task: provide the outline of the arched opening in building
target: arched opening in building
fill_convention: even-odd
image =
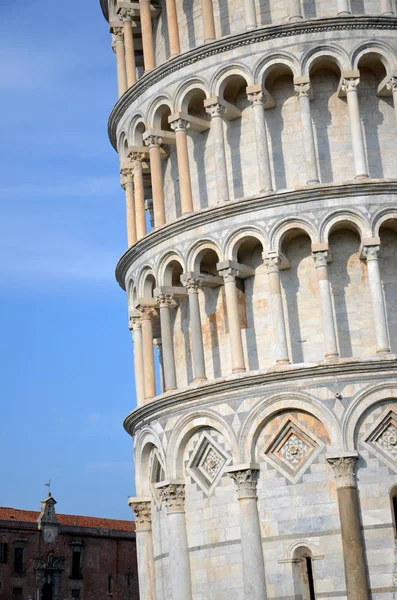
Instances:
[[[386,310],[390,347],[392,353],[397,353],[397,305],[396,301],[397,293],[397,265],[395,259],[397,248],[397,219],[389,219],[383,222],[379,230],[380,244],[379,255],[379,266]]]
[[[41,600],[53,600],[53,584],[52,582],[48,582],[43,585],[41,596]]]
[[[394,536],[397,540],[397,485],[395,485],[392,489],[390,493],[390,499],[392,516],[393,528],[394,532]]]
[[[186,93],[181,106],[182,112],[185,112],[196,119],[200,119],[200,122],[191,123],[188,130],[187,141],[190,160],[190,170],[194,210],[199,210],[208,206],[208,201],[207,176],[208,170],[211,165],[206,164],[206,154],[210,157],[211,147],[210,143],[207,147],[208,134],[210,127],[210,122],[204,106],[204,102],[207,96],[203,89],[199,88],[194,88]]]
[[[294,573],[294,581],[296,597],[298,597],[304,600],[316,600],[315,585],[313,567],[313,559],[311,551],[305,547],[300,547],[295,550],[293,559]]]

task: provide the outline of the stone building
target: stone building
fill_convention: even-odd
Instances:
[[[88,600],[138,600],[137,570],[135,528],[134,523],[126,521],[72,515],[56,514],[54,498],[49,494],[42,503],[40,512],[0,507],[0,600]]]
[[[391,600],[397,598],[397,360],[397,8],[395,0],[166,0],[161,2],[101,0],[102,11],[108,20],[116,58],[119,96],[109,118],[109,137],[120,158],[121,183],[126,197],[128,247],[117,265],[116,276],[127,297],[134,352],[137,407],[125,420],[125,429],[135,438],[136,497],[129,500],[137,519],[137,547],[142,600],[279,600],[306,599]],[[157,357],[162,370],[156,378]]]

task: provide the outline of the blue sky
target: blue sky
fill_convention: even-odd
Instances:
[[[133,494],[132,441],[122,428],[122,420],[135,405],[131,340],[127,325],[126,299],[114,278],[114,268],[126,245],[124,196],[118,182],[118,160],[106,136],[107,117],[116,99],[116,69],[107,26],[100,10],[99,0],[83,0],[77,3],[30,0],[24,3],[0,2],[0,147],[0,247],[1,403],[0,436],[2,451],[0,466],[0,505],[37,510],[46,492],[44,484],[50,477],[58,512],[131,519],[126,496]]]

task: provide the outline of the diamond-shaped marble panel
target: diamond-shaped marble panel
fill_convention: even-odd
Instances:
[[[296,483],[321,450],[324,444],[312,433],[303,428],[301,424],[289,415],[283,423],[278,432],[273,436],[265,447],[262,454],[263,458],[284,475],[292,482]]]
[[[204,431],[194,449],[186,468],[189,474],[199,486],[206,494],[210,495],[221,477],[225,466],[231,461],[222,448]]]
[[[371,450],[389,466],[397,472],[397,412],[393,409],[388,409],[372,426],[370,430],[366,432],[365,444],[370,445]]]

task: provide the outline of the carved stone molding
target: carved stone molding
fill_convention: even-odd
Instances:
[[[211,118],[220,117],[224,117],[226,113],[226,107],[219,103],[218,103],[205,107],[205,109],[207,114],[209,114]]]
[[[327,460],[332,467],[334,472],[335,480],[338,488],[345,487],[356,487],[355,467],[356,469],[357,456],[342,456],[340,457],[327,457]]]
[[[132,499],[128,502],[133,511],[135,515],[136,521],[136,531],[146,531],[150,530],[152,526],[151,505],[151,500],[146,500]]]
[[[172,306],[174,302],[172,294],[166,293],[161,293],[157,295],[156,300],[160,308],[163,307],[169,308]]]
[[[163,140],[160,136],[154,135],[148,135],[144,140],[144,144],[150,148],[158,148],[163,144]]]
[[[238,272],[236,269],[229,267],[231,268],[223,269],[219,271],[218,270],[219,275],[223,278],[225,284],[226,283],[235,282]]]
[[[328,251],[318,251],[320,252],[315,252],[314,251],[313,256],[315,263],[316,268],[319,267],[326,267],[328,262]]]
[[[235,482],[237,493],[239,499],[252,498],[257,498],[257,485],[259,478],[260,471],[256,468],[243,468],[245,469],[234,470],[228,470],[229,475],[233,480]]]
[[[358,86],[360,82],[360,78],[343,78],[341,86],[342,91],[346,93],[347,93],[351,91],[356,91]]]
[[[186,132],[190,127],[190,122],[183,119],[175,119],[177,120],[171,122],[170,125],[171,129],[177,133],[178,132]]]
[[[294,87],[295,92],[298,97],[298,98],[302,96],[310,96],[311,86],[311,85],[308,81],[307,83],[295,84]]]
[[[378,260],[378,255],[380,248],[380,246],[364,246],[362,251],[362,255],[367,261],[374,260]]]
[[[160,495],[165,504],[168,514],[183,513],[185,512],[185,486],[182,484],[168,484],[168,485],[160,487]]]

